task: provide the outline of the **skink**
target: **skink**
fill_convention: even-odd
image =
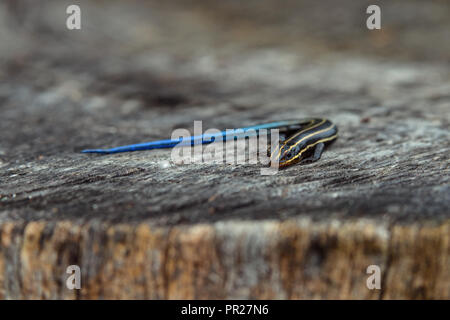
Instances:
[[[193,146],[199,144],[208,144],[214,142],[215,139],[220,138],[224,141],[232,139],[247,137],[251,135],[259,135],[260,130],[278,129],[280,134],[280,142],[271,153],[271,163],[278,162],[278,166],[281,168],[300,162],[313,162],[319,160],[321,156],[325,146],[333,142],[338,136],[338,131],[337,126],[327,119],[316,118],[308,119],[278,121],[232,130],[222,131],[215,134],[207,134],[192,136],[187,139],[175,139],[161,140],[106,149],[89,149],[81,151],[84,153],[99,153],[106,154],[164,148],[172,148],[176,146]],[[237,136],[236,132],[241,132]]]

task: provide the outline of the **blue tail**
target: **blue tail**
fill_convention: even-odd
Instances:
[[[176,146],[192,146],[200,144],[208,144],[214,142],[218,137],[225,141],[229,139],[238,139],[247,136],[258,135],[259,129],[274,129],[294,122],[289,120],[287,121],[280,121],[237,129],[233,129],[233,131],[224,131],[214,134],[209,134],[184,138],[180,138],[175,140],[170,139],[168,140],[161,140],[137,144],[128,145],[107,149],[90,149],[82,150],[82,153],[91,153],[110,154],[115,153],[136,151],[166,148],[172,148]],[[252,129],[254,131],[247,132]]]

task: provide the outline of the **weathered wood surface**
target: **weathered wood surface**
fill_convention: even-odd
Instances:
[[[335,9],[333,2],[287,2],[283,9],[271,2],[250,2],[239,7],[235,2],[204,6],[195,1],[161,5],[156,2],[96,3],[82,0],[83,31],[65,31],[65,1],[47,1],[45,5],[29,1],[6,1],[0,4],[0,285],[0,298],[143,298],[147,299],[186,298],[336,298],[341,299],[450,298],[450,228],[449,137],[450,87],[449,8],[445,1],[415,1],[381,2],[384,14],[382,32],[365,30],[365,2],[344,1]],[[259,165],[200,164],[176,165],[170,162],[170,151],[163,150],[100,156],[79,154],[83,148],[119,145],[169,137],[174,128],[192,128],[194,120],[203,120],[204,129],[237,127],[271,120],[325,115],[339,125],[340,137],[315,164],[294,166],[273,176],[261,176]],[[67,265],[78,264],[82,272],[82,290],[72,291],[65,287]],[[382,290],[366,289],[366,267],[377,264],[382,270]]]

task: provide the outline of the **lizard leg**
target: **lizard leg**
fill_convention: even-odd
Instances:
[[[315,146],[315,149],[313,155],[307,158],[303,159],[302,160],[301,162],[311,163],[316,161],[320,159],[323,152],[325,146],[324,143],[321,142]]]

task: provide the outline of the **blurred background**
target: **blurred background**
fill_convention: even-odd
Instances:
[[[328,96],[339,107],[339,101],[344,102],[342,95],[355,94],[360,105],[377,105],[395,92],[387,93],[394,83],[411,88],[431,77],[445,77],[450,55],[450,4],[445,0],[353,1],[349,0],[295,1],[254,0],[244,1],[119,1],[3,0],[0,4],[0,106],[3,110],[1,154],[3,161],[25,157],[75,151],[95,145],[128,143],[167,136],[174,127],[191,126],[193,120],[204,119],[210,126],[221,128],[245,124],[228,116],[230,112],[240,113],[239,118],[257,121],[275,117],[271,112],[276,111],[278,119],[334,111],[331,107],[297,111],[296,102],[319,103]],[[66,7],[74,3],[81,7],[81,30],[67,30],[66,25]],[[372,4],[381,6],[381,30],[368,30],[366,26],[366,8]],[[160,120],[150,127],[146,121],[156,117]],[[175,109],[187,111],[181,116]],[[36,147],[31,155],[30,146]]]
[[[382,1],[354,1],[346,0],[298,1],[288,0],[280,2],[272,0],[220,1],[173,0],[163,4],[159,1],[100,1],[4,0],[1,4],[1,35],[2,39],[1,54],[3,59],[11,58],[12,54],[54,51],[50,46],[68,46],[77,53],[82,53],[86,56],[105,55],[129,55],[148,50],[164,49],[185,57],[193,54],[224,53],[228,50],[255,48],[283,48],[314,56],[340,52],[355,53],[390,58],[424,60],[448,60],[450,56],[449,34],[450,26],[450,3],[445,0],[424,1],[412,0]],[[80,5],[82,10],[82,32],[69,32],[65,27],[65,9],[71,4]],[[382,30],[369,32],[366,27],[366,8],[372,4],[380,5],[382,12]]]

